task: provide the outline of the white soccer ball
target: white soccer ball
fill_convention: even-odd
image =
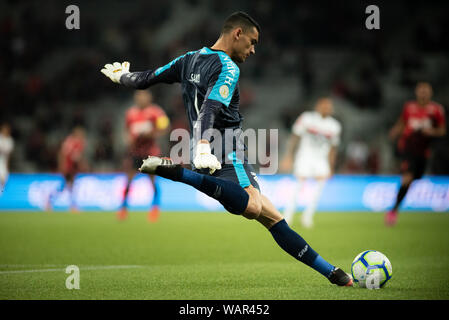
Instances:
[[[356,256],[351,266],[352,277],[353,277],[355,283],[358,283],[360,287],[364,288],[377,289],[382,287],[392,278],[392,267],[390,261],[385,255],[378,251],[372,250],[366,250]]]

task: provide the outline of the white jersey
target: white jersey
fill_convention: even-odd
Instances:
[[[295,157],[295,174],[302,177],[324,177],[330,175],[329,154],[332,146],[338,146],[340,142],[341,126],[337,120],[329,116],[324,118],[321,114],[315,111],[309,111],[301,114],[294,124],[292,130],[294,134],[300,137],[300,144]]]
[[[0,183],[6,181],[8,175],[8,171],[7,164],[8,158],[13,149],[14,145],[13,139],[9,136],[5,136],[1,134],[0,135]]]

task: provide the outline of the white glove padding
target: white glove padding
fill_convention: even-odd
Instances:
[[[217,159],[215,155],[211,154],[211,151],[210,144],[206,143],[198,143],[196,147],[196,152],[195,157],[193,161],[194,166],[198,169],[209,168],[209,173],[212,174],[217,170],[221,170],[221,164]]]
[[[129,72],[130,63],[126,61],[122,63],[116,62],[112,64],[106,64],[102,70],[100,71],[114,82],[116,83],[120,83],[120,77],[124,74],[130,73]]]

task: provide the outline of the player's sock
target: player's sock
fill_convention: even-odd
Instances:
[[[317,182],[317,186],[312,198],[308,205],[303,213],[303,221],[306,221],[311,224],[312,222],[313,216],[314,214],[319,201],[326,182],[325,180],[320,180],[318,181]]]
[[[73,188],[73,184],[69,184],[71,185],[67,188],[70,195],[70,210],[73,214],[74,213],[78,212],[78,209],[77,204],[75,200],[75,197]]]
[[[249,199],[248,193],[238,184],[228,180],[222,179],[207,175],[198,173],[188,169],[183,168],[180,166],[159,166],[156,170],[156,174],[166,178],[188,184],[200,191],[217,200],[230,212],[236,214],[241,214],[246,210]]]
[[[147,217],[150,222],[155,222],[158,220],[160,213],[159,204],[160,206],[160,194],[158,185],[157,180],[157,176],[154,176],[153,184],[154,190],[153,199],[151,207]]]
[[[64,191],[67,186],[67,182],[65,179],[59,186],[59,187],[54,190],[52,190],[49,194],[46,205],[46,210],[48,211],[52,211],[53,209],[53,205],[58,196],[60,196]]]
[[[295,186],[293,189],[293,193],[284,211],[284,218],[289,225],[292,221],[292,219],[297,207],[297,197],[301,187],[301,182],[297,181],[295,182]]]
[[[130,187],[130,182],[127,182],[127,184],[124,190],[123,195],[122,208],[126,208],[127,206],[127,200]]]
[[[323,276],[328,277],[330,276],[335,267],[325,260],[319,255],[318,255],[311,267],[322,274]]]
[[[128,181],[125,188],[123,192],[123,198],[121,206],[118,211],[117,210],[116,216],[118,220],[124,220],[126,219],[128,214],[127,209],[128,203],[127,201],[128,195],[130,188],[130,181]]]
[[[326,261],[314,250],[308,244],[302,237],[289,227],[285,220],[283,219],[270,228],[269,230],[275,240],[281,248],[293,257],[311,267],[325,276],[328,277],[335,268],[335,267],[330,264]]]
[[[160,204],[160,192],[159,187],[157,182],[157,178],[158,177],[154,176],[154,184],[153,182],[154,192],[152,204],[153,208],[155,206],[159,206]]]
[[[394,211],[396,211],[399,207],[403,199],[404,199],[407,192],[410,186],[409,184],[405,185],[401,185],[400,189],[399,190],[397,195],[395,204],[393,208]]]
[[[45,210],[47,211],[51,211],[53,210],[53,206],[55,195],[58,192],[56,191],[51,191],[48,196],[47,201],[45,205]]]

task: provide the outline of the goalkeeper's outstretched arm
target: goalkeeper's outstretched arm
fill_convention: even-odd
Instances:
[[[145,89],[157,83],[166,83],[170,84],[175,82],[179,82],[177,78],[174,74],[173,70],[168,70],[162,73],[158,73],[156,68],[156,70],[150,70],[138,72],[131,72],[121,75],[120,79],[120,83],[127,87],[130,87],[136,89]]]
[[[166,65],[156,69],[151,69],[146,71],[134,72],[129,72],[130,63],[126,61],[122,63],[116,62],[112,64],[106,64],[101,71],[102,73],[113,81],[135,89],[145,89],[154,84],[159,83],[166,83],[170,84],[176,82],[180,82],[181,74],[181,64],[184,56],[180,56]]]

